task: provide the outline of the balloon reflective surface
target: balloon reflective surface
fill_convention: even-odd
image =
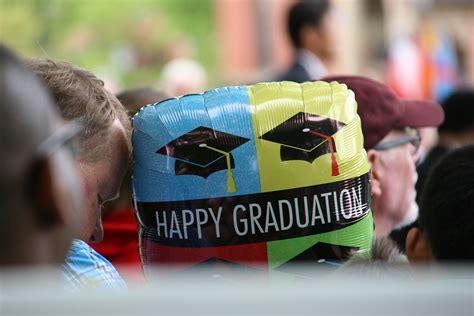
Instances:
[[[157,264],[174,265],[177,271],[190,270],[203,266],[229,271],[245,269],[251,275],[290,272],[293,262],[312,262],[316,265],[329,269],[337,268],[356,251],[368,257],[374,232],[370,204],[369,169],[354,94],[344,85],[319,81],[300,84],[290,82],[274,83],[262,83],[252,86],[227,87],[167,100],[143,107],[133,119],[133,133],[134,169],[133,184],[135,208],[140,225],[139,236],[140,253],[144,268]]]

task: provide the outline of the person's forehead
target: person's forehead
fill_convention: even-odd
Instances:
[[[412,158],[412,151],[408,143],[402,145],[393,147],[388,150],[384,150],[378,151],[379,155],[385,159],[389,159],[390,163],[385,164],[386,168],[396,170],[407,163],[414,163]],[[394,129],[384,138],[378,143],[380,144],[395,141],[403,137],[407,137],[407,133],[403,130],[398,129]]]
[[[128,137],[122,124],[117,120],[111,125],[111,137],[110,142],[112,153],[112,157],[108,158],[116,162],[117,168],[127,167],[126,165],[130,156],[131,150],[127,137]]]
[[[97,182],[103,183],[102,191],[106,192],[106,198],[110,198],[116,194],[118,190],[124,174],[127,167],[130,150],[128,146],[125,131],[120,121],[115,120],[111,127],[109,142],[109,149],[107,152],[110,154],[103,158],[98,166],[102,170],[96,170],[102,179]]]
[[[121,154],[125,154],[128,157],[131,151],[128,140],[128,135],[123,125],[120,121],[120,120],[116,118],[113,122],[110,128],[110,136],[111,134],[110,142],[113,150],[119,150]]]

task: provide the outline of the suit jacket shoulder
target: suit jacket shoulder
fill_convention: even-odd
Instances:
[[[312,80],[311,79],[308,73],[305,69],[300,63],[296,62],[295,62],[286,73],[285,73],[278,78],[278,81],[291,81],[299,83],[300,83]]]

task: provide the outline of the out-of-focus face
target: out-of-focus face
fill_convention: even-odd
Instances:
[[[331,62],[336,58],[338,45],[337,41],[341,37],[339,29],[337,13],[335,9],[331,8],[324,14],[318,26],[308,26],[304,28],[300,35],[301,37],[302,47],[310,51],[324,62]]]
[[[419,159],[419,155],[416,147],[410,143],[406,143],[386,150],[380,151],[380,162],[383,168],[383,176],[380,184],[382,193],[380,198],[379,205],[380,209],[393,225],[392,229],[394,229],[410,223],[414,221],[418,214],[418,206],[415,200],[416,196],[415,186],[417,179],[416,164]],[[402,131],[392,131],[381,143],[393,141],[405,137],[406,133]]]
[[[318,49],[319,49],[319,56],[323,59],[328,61],[332,61],[336,57],[337,51],[337,42],[340,37],[340,29],[338,21],[338,13],[332,6],[324,16],[318,29],[318,32],[320,41]]]
[[[110,128],[109,149],[110,156],[104,157],[98,161],[93,163],[89,162],[79,162],[78,167],[80,171],[83,183],[85,200],[85,205],[82,217],[83,217],[78,238],[87,242],[100,242],[103,238],[103,229],[101,216],[103,205],[107,202],[115,199],[118,197],[121,184],[126,171],[129,152],[127,144],[125,131],[121,123],[116,119]]]

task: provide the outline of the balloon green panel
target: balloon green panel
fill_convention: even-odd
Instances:
[[[373,221],[372,214],[370,211],[365,218],[349,227],[326,233],[303,237],[269,242],[267,244],[268,265],[270,270],[274,269],[288,261],[307,249],[314,245],[318,242],[322,242],[344,246],[359,247],[361,255],[366,256],[370,256],[371,245],[373,237]]]

